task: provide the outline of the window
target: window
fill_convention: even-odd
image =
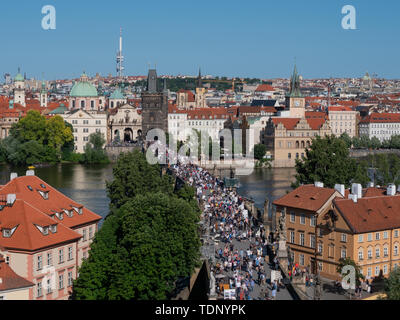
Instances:
[[[300,254],[299,257],[299,263],[302,267],[303,266],[305,265],[304,254]]]
[[[388,272],[388,270],[387,265],[384,265],[383,268],[383,274],[387,274]]]
[[[46,283],[47,287],[47,294],[51,294],[52,293],[51,280],[52,279],[47,279],[47,285]]]
[[[319,271],[323,271],[323,263],[322,262],[318,262],[318,267]]]
[[[359,235],[358,238],[358,242],[361,243],[363,242],[363,235]]]
[[[386,231],[384,231],[383,235],[383,239],[388,239],[388,232]]]
[[[68,260],[72,260],[73,258],[73,252],[72,247],[68,247]]]
[[[101,120],[96,120],[96,125],[101,125]]]
[[[295,221],[295,219],[296,217],[294,212],[291,212],[290,215],[290,222],[294,223]]]
[[[311,235],[310,236],[310,246],[311,248],[315,248],[315,235],[313,234]]]
[[[359,249],[358,254],[358,258],[361,262],[363,259],[363,250],[361,249]]]
[[[372,248],[368,248],[368,254],[367,252],[368,258],[368,259],[372,259]]]
[[[73,274],[71,270],[69,273],[68,271],[68,287],[72,286],[73,284]]]
[[[60,264],[64,262],[64,251],[65,250],[61,249],[59,251],[59,262]]]
[[[93,237],[93,227],[89,227],[89,239],[92,239]]]
[[[290,243],[295,243],[295,232],[294,231],[290,231]]]
[[[399,251],[399,247],[396,243],[396,245],[394,245],[394,249],[393,252],[395,256],[397,256]]]
[[[376,253],[376,258],[379,258],[380,256],[380,248],[378,247],[375,249]]]
[[[64,276],[65,275],[61,274],[59,276],[59,289],[63,289],[64,287]]]
[[[370,266],[367,270],[367,276],[370,277],[372,276],[372,269]]]
[[[319,252],[322,256],[323,252],[323,245],[320,241],[318,244],[318,254]]]
[[[347,234],[343,233],[341,235],[341,242],[347,242]]]
[[[300,233],[300,245],[303,246],[304,246],[305,239],[304,234],[305,233]]]
[[[41,281],[37,283],[37,297],[42,297],[43,293],[42,292],[42,285]]]
[[[42,261],[42,257],[41,255],[37,257],[37,270],[42,270],[43,265]]]
[[[379,276],[379,270],[380,272],[379,267],[380,266],[376,266],[375,269],[375,276]]]
[[[304,214],[301,214],[300,217],[300,224],[304,224],[303,225],[306,223],[306,219]]]
[[[291,153],[288,153],[288,159],[291,159]]]
[[[399,230],[395,230],[394,232],[394,236],[396,239],[399,235]]]
[[[48,266],[52,266],[53,265],[52,258],[52,253],[50,252],[51,253],[47,253],[47,264]]]
[[[82,240],[85,241],[87,240],[87,234],[86,229],[83,229],[83,236]]]
[[[315,227],[316,225],[316,217],[314,216],[313,215],[310,219],[310,226]]]
[[[84,137],[83,140],[84,142],[88,142],[89,141],[89,137]]]
[[[388,247],[384,247],[384,257],[388,257]]]
[[[83,124],[89,124],[89,120],[85,120],[84,119]]]
[[[368,235],[368,241],[372,241],[372,235],[370,232]]]
[[[378,231],[375,235],[375,240],[380,240],[380,234]]]
[[[347,254],[346,249],[347,248],[342,248],[341,251],[341,258],[345,259]]]
[[[83,131],[83,133],[88,133],[89,131],[89,129],[88,128],[84,128]]]

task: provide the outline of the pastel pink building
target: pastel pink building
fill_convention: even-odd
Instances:
[[[78,270],[82,263],[83,259],[87,258],[91,243],[98,228],[98,223],[102,218],[78,203],[67,197],[34,175],[34,171],[28,171],[27,176],[19,177],[15,174],[11,174],[11,181],[0,188],[0,254],[4,256],[6,262],[15,273],[34,284],[29,290],[29,300],[59,300],[68,299],[72,291],[73,280],[77,278]]]

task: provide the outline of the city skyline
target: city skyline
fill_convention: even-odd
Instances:
[[[148,65],[156,65],[159,74],[183,75],[196,75],[200,66],[203,75],[210,74],[216,76],[260,78],[264,79],[288,78],[296,61],[301,75],[306,79],[321,78],[358,78],[368,72],[381,78],[398,79],[396,52],[400,49],[398,42],[393,40],[400,24],[394,17],[400,5],[394,1],[387,1],[384,6],[377,3],[365,3],[356,0],[351,3],[356,9],[357,30],[345,30],[341,28],[342,7],[348,3],[341,1],[333,1],[327,4],[314,1],[299,3],[288,0],[280,4],[269,1],[254,1],[246,7],[238,2],[228,3],[223,1],[216,4],[206,1],[201,6],[180,1],[169,3],[155,1],[153,6],[144,3],[116,1],[111,5],[99,1],[95,6],[87,3],[51,1],[56,10],[57,26],[55,30],[43,30],[41,26],[43,1],[23,1],[24,12],[19,12],[20,7],[10,3],[4,4],[4,10],[8,13],[0,23],[3,41],[6,45],[0,64],[1,73],[16,74],[18,67],[30,77],[52,79],[78,78],[84,69],[90,75],[100,74],[106,76],[111,73],[115,77],[115,57],[118,50],[119,30],[123,28],[125,65],[125,75],[147,75]]]

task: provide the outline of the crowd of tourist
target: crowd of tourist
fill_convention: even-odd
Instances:
[[[258,220],[251,215],[245,207],[245,200],[235,190],[225,187],[223,181],[215,177],[201,167],[191,164],[178,163],[171,167],[178,177],[195,188],[202,211],[202,219],[203,223],[209,231],[209,235],[216,244],[214,262],[212,266],[212,272],[216,279],[216,286],[215,290],[218,297],[222,299],[225,289],[234,294],[233,299],[241,300],[260,299],[275,299],[277,291],[281,288],[281,284],[277,281],[270,282],[270,278],[266,271],[266,265],[271,261],[272,268],[277,267],[277,262],[272,253],[264,227]]]

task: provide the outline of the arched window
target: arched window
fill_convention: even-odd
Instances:
[[[81,108],[85,108],[85,102],[83,99],[81,102]]]
[[[301,141],[301,148],[305,148],[305,144],[304,141]]]
[[[380,256],[380,247],[378,246],[375,247],[376,258],[379,258]]]
[[[359,248],[358,251],[358,260],[361,261],[363,260],[363,248]]]
[[[296,148],[298,149],[300,145],[298,140],[297,142],[296,140]]]

